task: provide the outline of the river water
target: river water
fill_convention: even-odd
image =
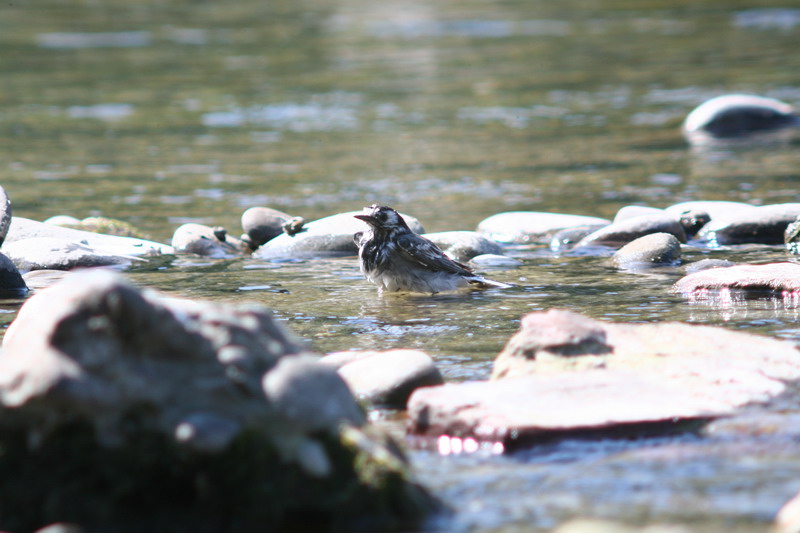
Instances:
[[[238,235],[240,214],[250,206],[270,206],[310,220],[379,202],[418,217],[428,231],[473,230],[483,218],[502,211],[530,210],[610,217],[623,205],[663,206],[685,200],[733,200],[761,204],[798,201],[799,145],[700,153],[689,149],[678,132],[682,119],[696,105],[715,95],[737,92],[767,95],[800,105],[800,2],[626,0],[497,1],[205,1],[41,0],[0,6],[0,177],[17,215],[40,220],[56,214],[123,218],[163,243],[185,221],[221,226]],[[528,311],[566,307],[603,320],[642,322],[670,320],[718,325],[798,341],[798,308],[780,301],[689,303],[668,289],[683,274],[679,268],[639,273],[617,272],[604,257],[574,257],[535,247],[511,251],[524,266],[487,273],[517,286],[511,290],[382,299],[360,276],[355,258],[279,263],[242,259],[167,258],[128,273],[136,283],[186,297],[264,304],[317,350],[421,348],[433,355],[448,381],[487,378],[494,358]],[[697,531],[765,531],[778,507],[800,489],[800,455],[797,395],[746,412],[753,419],[777,417],[772,433],[742,434],[721,423],[697,435],[636,441],[566,442],[508,456],[439,456],[429,451],[409,451],[420,479],[457,511],[430,528],[481,531],[546,531],[575,516],[610,518],[633,524],[675,523]],[[750,246],[715,250],[685,249],[686,261],[711,257],[750,263],[792,259],[782,248]],[[0,308],[4,324],[12,320],[18,304],[10,302]],[[399,430],[403,421],[387,415],[387,427]]]

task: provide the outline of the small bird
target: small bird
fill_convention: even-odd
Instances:
[[[358,247],[361,271],[367,279],[378,286],[380,293],[404,291],[435,294],[444,291],[450,291],[471,285],[480,288],[509,288],[511,285],[487,279],[476,274],[467,266],[451,259],[434,243],[412,231],[398,212],[387,206],[372,205],[364,208],[364,214],[354,216],[369,225],[369,230],[354,234],[354,240]]]

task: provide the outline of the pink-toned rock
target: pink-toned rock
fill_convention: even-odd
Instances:
[[[418,390],[411,396],[408,407],[412,433],[432,437],[444,435],[501,443],[505,447],[584,434],[605,436],[681,429],[685,423],[727,415],[749,403],[765,401],[784,391],[786,381],[800,379],[800,354],[791,343],[721,328],[678,323],[626,324],[601,322],[569,311],[553,310],[523,316],[520,331],[512,337],[496,360],[491,381],[454,384]]]
[[[704,269],[685,276],[676,282],[673,286],[674,291],[689,297],[698,298],[709,296],[711,292],[729,289],[739,290],[750,296],[756,295],[777,296],[797,295],[800,291],[800,264],[786,262],[757,265],[737,265],[725,268]]]

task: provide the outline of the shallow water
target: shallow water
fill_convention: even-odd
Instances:
[[[56,214],[121,217],[164,243],[184,221],[224,226],[237,235],[243,209],[260,204],[312,219],[381,201],[419,218],[429,232],[473,228],[486,216],[508,210],[536,210],[608,217],[629,203],[661,207],[689,199],[735,200],[763,204],[798,200],[799,143],[761,149],[700,153],[688,149],[678,132],[681,119],[706,98],[732,92],[757,93],[800,105],[800,57],[796,52],[800,4],[784,3],[627,1],[495,2],[239,1],[235,3],[45,1],[2,6],[0,72],[0,177],[18,215],[41,220]],[[672,320],[719,325],[798,341],[798,307],[783,301],[724,301],[691,303],[669,291],[681,268],[635,273],[616,271],[605,258],[557,255],[542,247],[509,251],[524,262],[518,269],[487,271],[491,277],[516,284],[516,288],[450,295],[381,298],[361,277],[354,258],[282,263],[169,257],[129,272],[134,282],[183,296],[265,304],[318,351],[404,347],[428,350],[448,380],[483,379],[489,374],[492,360],[528,311],[566,307],[600,319],[638,322]],[[546,530],[575,515],[609,517],[633,523],[688,522],[695,530],[764,530],[778,506],[800,489],[800,454],[794,433],[787,429],[779,436],[697,435],[627,442],[568,442],[505,457],[442,457],[423,450],[410,454],[423,481],[458,511],[432,527],[486,531]],[[687,262],[708,256],[755,263],[793,258],[777,246],[684,250]],[[791,393],[776,406],[754,408],[757,414],[797,412]],[[0,310],[0,323],[10,323],[18,304],[8,301]]]

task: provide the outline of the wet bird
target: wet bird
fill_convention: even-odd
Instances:
[[[361,271],[367,279],[378,286],[380,292],[396,292],[403,291],[433,294],[469,286],[480,288],[507,288],[511,285],[484,278],[472,272],[470,268],[448,257],[431,241],[413,232],[398,212],[387,206],[372,205],[364,208],[364,214],[354,216],[368,224],[368,230],[354,234],[354,240],[358,247]]]

